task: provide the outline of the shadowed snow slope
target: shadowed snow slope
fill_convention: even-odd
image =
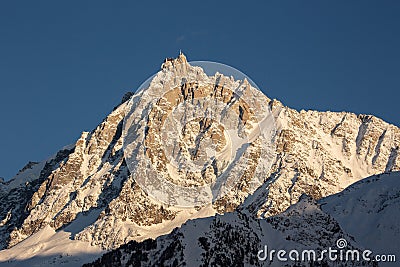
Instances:
[[[239,211],[217,216],[189,221],[180,228],[175,229],[172,233],[153,240],[147,240],[141,243],[133,241],[112,252],[106,254],[89,266],[133,266],[209,266],[271,266],[280,266],[285,265],[275,258],[274,262],[258,260],[257,253],[267,245],[269,250],[276,249],[295,250],[312,249],[319,252],[330,247],[336,249],[336,240],[343,238],[347,241],[346,249],[372,250],[374,254],[400,254],[398,242],[398,214],[390,217],[390,211],[397,214],[400,207],[400,173],[396,173],[373,176],[362,180],[346,189],[341,193],[317,201],[304,194],[297,203],[291,206],[283,213],[263,219],[255,219]],[[374,262],[342,262],[335,264],[326,260],[327,266],[374,266]],[[294,262],[287,261],[287,266],[295,266]],[[387,266],[396,266],[395,263],[387,263]]]
[[[324,198],[319,201],[322,207],[322,210],[329,214],[337,220],[345,231],[349,233],[361,244],[377,253],[387,254],[396,253],[400,258],[400,211],[400,172],[391,173],[373,176],[362,180],[352,185],[340,193]]]

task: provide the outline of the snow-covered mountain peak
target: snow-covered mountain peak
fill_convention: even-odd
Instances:
[[[182,53],[177,59],[166,60],[160,72],[153,76],[135,93],[128,93],[117,107],[92,131],[83,133],[73,145],[63,148],[49,159],[24,170],[11,182],[0,183],[0,221],[1,249],[10,248],[0,252],[0,260],[9,259],[27,244],[31,244],[45,233],[58,233],[57,238],[66,238],[68,242],[81,241],[97,250],[116,248],[132,240],[137,242],[167,234],[187,221],[231,212],[238,218],[243,215],[258,224],[258,218],[268,218],[279,215],[286,211],[299,211],[302,204],[311,217],[327,219],[322,203],[315,201],[342,191],[349,185],[371,175],[400,170],[399,148],[400,144],[400,128],[373,116],[341,112],[297,111],[265,96],[252,81],[238,71],[228,71],[224,64],[216,64],[214,69],[206,69],[203,62],[188,62]],[[201,202],[196,206],[182,207],[174,202],[162,201],[139,183],[141,178],[149,177],[150,169],[157,179],[161,176],[174,185],[197,188],[212,184],[216,177],[230,170],[235,179],[229,189],[209,203]],[[276,128],[273,146],[275,153],[261,153],[270,149],[262,138],[268,131],[254,131],[258,127],[265,130],[262,119],[269,109]],[[197,174],[191,176],[180,167],[194,158],[193,168],[204,165]],[[49,246],[40,246],[23,255],[27,257],[41,256]],[[211,116],[213,108],[226,111],[227,116]],[[233,227],[232,236],[251,234],[246,230],[242,233]],[[231,236],[209,235],[206,241]],[[137,142],[138,146],[126,149],[126,141],[130,144]],[[252,252],[258,248],[244,241]],[[50,253],[57,254],[63,248],[57,247]],[[191,111],[192,119],[185,119],[186,112]],[[243,144],[246,149],[242,154],[239,144]],[[184,200],[191,199],[194,195],[186,194]],[[243,136],[247,137],[246,143],[240,143]],[[305,193],[313,198],[301,197]],[[249,263],[255,259],[246,257]],[[299,206],[290,207],[300,201]],[[128,121],[131,127],[124,127]],[[206,99],[219,103],[214,104]]]
[[[176,206],[200,206],[216,201],[231,191],[231,187],[246,179],[248,192],[252,192],[263,183],[263,178],[271,165],[275,154],[274,142],[275,132],[275,121],[267,103],[268,99],[245,79],[239,80],[215,71],[213,75],[206,74],[211,70],[217,70],[221,64],[210,62],[202,62],[202,67],[188,62],[182,53],[177,59],[167,59],[166,64],[128,103],[123,130],[125,160],[135,180],[147,194],[164,203]],[[224,71],[236,72],[225,65]]]

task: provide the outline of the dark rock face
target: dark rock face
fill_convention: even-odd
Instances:
[[[120,104],[119,104],[116,106],[115,106],[113,110],[115,110],[121,105],[128,101],[134,94],[133,92],[128,92],[126,93],[125,93],[121,100]]]
[[[29,161],[19,172],[19,173],[23,172],[28,169],[30,169],[35,165],[39,164],[39,162],[35,162]]]
[[[41,170],[39,178],[28,183],[12,189],[8,192],[0,197],[1,204],[0,207],[0,218],[9,218],[6,223],[0,226],[0,231],[1,239],[0,248],[3,249],[12,244],[13,237],[12,234],[13,230],[22,226],[29,213],[32,208],[31,202],[33,195],[39,191],[40,186],[51,173],[53,171],[75,150],[73,149],[59,151],[53,159],[46,163],[43,169]],[[30,229],[27,231],[34,232],[40,227],[40,221],[31,225]],[[23,172],[32,167],[36,163],[29,163],[19,172]]]

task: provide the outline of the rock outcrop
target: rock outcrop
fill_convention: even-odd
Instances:
[[[37,164],[29,164],[14,180],[0,184],[0,231],[1,249],[9,248],[28,238],[47,226],[60,230],[64,229],[80,217],[94,218],[72,233],[71,238],[89,242],[93,245],[106,249],[116,248],[132,240],[141,241],[168,233],[188,220],[238,210],[237,217],[242,213],[260,218],[276,216],[298,201],[304,193],[317,200],[339,192],[354,182],[371,175],[400,170],[400,161],[398,154],[400,143],[400,129],[374,116],[340,112],[298,111],[285,106],[279,101],[266,98],[264,106],[269,106],[275,118],[277,129],[275,142],[276,152],[272,167],[265,177],[260,177],[264,184],[254,189],[249,182],[249,178],[260,159],[256,144],[249,158],[248,171],[241,177],[242,181],[223,197],[212,204],[203,207],[183,208],[169,206],[152,198],[137,184],[124,159],[122,130],[130,93],[112,113],[91,132],[84,132],[74,145],[60,151],[50,160]],[[235,81],[218,73],[211,79],[220,80],[219,86],[212,88],[203,87],[204,91],[195,91],[196,85],[184,84],[180,90],[172,91],[169,96],[175,99],[188,99],[197,94],[214,92],[215,97],[226,96],[223,81],[229,81],[243,87],[250,86],[246,81]],[[208,77],[199,67],[192,67],[181,53],[177,59],[167,59],[162,66],[163,70],[177,73],[193,71],[199,78]],[[203,128],[189,127],[184,134],[189,139],[191,135],[208,134],[213,136],[216,145],[224,146],[226,141],[217,126],[208,133],[210,122],[202,120]],[[146,136],[149,147],[157,152],[157,141],[163,140],[157,131],[149,131]],[[174,231],[170,251],[182,251],[179,231]],[[240,105],[241,111],[236,115],[244,121],[251,120],[252,115],[245,105]],[[149,150],[147,155],[155,161],[162,162],[163,156]],[[200,245],[206,248],[212,239],[204,235]],[[153,249],[158,241],[146,241],[143,245]],[[213,255],[203,254],[204,260],[210,263]],[[232,236],[241,235],[240,231],[230,228]],[[200,182],[194,177],[190,182],[195,183]],[[280,225],[269,222],[279,230]],[[217,165],[212,173],[219,173]],[[221,217],[215,217],[215,225]],[[211,253],[211,247],[204,252]],[[131,243],[134,248],[139,244]],[[207,179],[214,179],[211,174]],[[254,250],[249,243],[249,250]],[[250,263],[252,258],[245,258]],[[133,175],[144,175],[138,172]],[[165,168],[160,162],[160,168]]]

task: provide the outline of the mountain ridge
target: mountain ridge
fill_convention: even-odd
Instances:
[[[297,250],[313,248],[316,252],[336,246],[335,241],[342,239],[346,239],[346,248],[359,250],[370,249],[375,253],[394,253],[400,251],[398,247],[388,246],[382,250],[373,241],[363,242],[363,236],[368,236],[370,229],[363,228],[354,238],[355,231],[346,232],[337,218],[332,212],[327,212],[326,205],[335,206],[340,194],[342,196],[341,205],[353,199],[349,191],[355,191],[362,195],[369,191],[373,192],[378,185],[374,184],[386,185],[386,191],[390,185],[393,191],[400,191],[400,171],[389,174],[371,176],[353,184],[338,194],[321,199],[317,201],[307,195],[303,194],[299,201],[280,214],[263,219],[256,219],[238,210],[222,215],[188,221],[168,235],[161,236],[155,240],[149,239],[142,242],[131,241],[117,249],[107,253],[92,263],[83,265],[86,267],[91,266],[178,266],[182,265],[193,266],[240,266],[244,264],[248,266],[298,266],[296,262],[268,261],[260,261],[257,256],[259,251],[266,245],[276,249]],[[374,266],[378,263],[361,260],[357,261],[339,262],[335,265],[325,258],[323,261],[315,262],[315,266]],[[398,235],[394,236],[388,231],[381,235],[382,240],[392,245],[396,243]],[[382,225],[388,227],[397,226],[396,218],[388,221],[382,220]],[[400,207],[398,200],[389,207],[393,210]],[[369,213],[368,217],[362,218],[374,221],[376,215]],[[350,213],[349,221],[356,219],[357,214]],[[362,208],[362,202],[360,201],[354,207]],[[351,212],[352,208],[347,208],[346,212]]]
[[[232,212],[238,209],[242,212],[258,218],[266,218],[278,215],[297,202],[304,193],[318,199],[337,193],[358,180],[376,174],[400,170],[398,151],[400,144],[400,129],[373,116],[342,112],[297,111],[284,106],[280,101],[267,98],[265,104],[269,106],[277,124],[276,147],[276,157],[270,170],[263,180],[263,184],[256,189],[250,189],[245,182],[235,187],[223,197],[212,204],[204,207],[178,208],[161,203],[147,195],[133,178],[125,160],[123,150],[123,121],[126,114],[125,109],[132,94],[127,93],[120,104],[91,132],[84,132],[75,144],[59,151],[55,157],[36,166],[44,166],[30,174],[31,167],[25,170],[17,178],[1,184],[0,197],[3,204],[0,208],[0,221],[1,249],[9,249],[49,227],[57,232],[65,231],[80,218],[91,218],[90,222],[76,226],[67,239],[75,241],[83,241],[103,250],[114,249],[132,240],[141,241],[168,233],[188,220]],[[163,71],[200,71],[189,64],[186,59],[177,65],[165,63]],[[181,90],[178,97],[186,97],[188,92]],[[27,256],[40,255],[40,251]]]

